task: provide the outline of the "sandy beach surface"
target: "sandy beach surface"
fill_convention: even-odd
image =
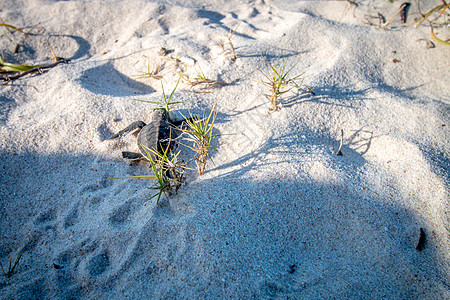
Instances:
[[[450,47],[433,40],[427,21],[417,28],[407,27],[424,12],[443,3],[439,1],[412,1],[404,24],[398,14],[382,29],[379,20],[388,20],[400,9],[400,1],[338,1],[250,0],[210,1],[138,1],[130,0],[104,1],[9,0],[0,2],[1,23],[28,28],[0,36],[1,59],[5,62],[34,65],[51,63],[54,55],[71,61],[0,85],[0,260],[6,276],[0,275],[0,298],[5,299],[250,299],[450,299],[449,186],[450,128]],[[157,207],[153,180],[122,179],[104,180],[113,177],[153,174],[147,162],[132,163],[122,158],[122,151],[139,151],[135,135],[130,134],[114,140],[107,139],[134,121],[149,122],[155,105],[134,100],[162,101],[162,81],[166,95],[173,90],[181,72],[194,81],[200,69],[208,79],[223,81],[223,86],[194,85],[181,79],[172,100],[183,101],[174,108],[178,118],[189,113],[196,115],[208,114],[216,103],[215,138],[204,176],[197,174],[193,151],[179,143],[180,159],[187,163],[185,181],[176,194],[162,197]],[[293,89],[279,97],[280,110],[270,111],[269,91],[261,82],[266,62],[294,67],[289,75],[300,75],[301,90]],[[449,38],[449,29],[436,25],[434,34],[443,41]],[[8,274],[9,261],[19,257],[19,264]],[[162,78],[141,77],[150,70]],[[336,154],[342,135],[342,157]],[[448,8],[439,21],[448,21]],[[0,26],[0,35],[13,28]],[[230,37],[237,59],[226,36]]]

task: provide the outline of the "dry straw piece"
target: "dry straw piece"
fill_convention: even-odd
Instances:
[[[161,77],[163,76],[159,75],[162,68],[162,66],[160,65],[155,68],[150,62],[150,58],[148,58],[147,65],[147,72],[140,74],[142,75],[137,75],[136,78],[150,78],[159,80],[163,78]]]

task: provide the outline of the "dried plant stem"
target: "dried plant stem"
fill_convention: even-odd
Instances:
[[[16,79],[23,77],[29,74],[38,73],[42,73],[42,71],[48,69],[52,68],[61,63],[67,63],[70,61],[65,59],[62,59],[58,61],[50,64],[35,66],[24,66],[28,68],[29,69],[22,71],[17,70],[18,73],[15,73],[10,75],[0,76],[0,80],[4,81],[5,82],[9,82]],[[23,66],[24,65],[17,65],[19,66]]]

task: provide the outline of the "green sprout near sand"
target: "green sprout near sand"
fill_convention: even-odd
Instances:
[[[278,64],[272,65],[267,61],[263,58],[265,65],[265,72],[261,71],[265,79],[257,81],[265,85],[270,90],[270,94],[266,95],[269,100],[270,100],[271,104],[270,110],[273,111],[279,110],[281,108],[278,103],[279,98],[290,90],[295,87],[300,90],[300,84],[296,82],[305,72],[295,76],[291,77],[289,75],[296,66],[298,64],[299,60],[291,67],[287,70],[286,65],[287,63],[285,59],[282,64]]]
[[[180,77],[170,95],[168,97],[165,93],[164,88],[162,81],[161,82],[162,89],[163,95],[163,101],[154,101],[146,100],[134,99],[134,100],[158,105],[159,106],[154,109],[164,109],[167,113],[170,122],[172,120],[171,116],[173,108],[178,104],[188,102],[186,101],[172,101],[172,98],[174,94],[181,79],[181,77]]]
[[[149,179],[156,180],[156,184],[151,188],[159,191],[151,196],[147,201],[157,197],[156,206],[158,205],[163,193],[167,197],[171,195],[174,189],[178,190],[182,183],[182,179],[184,171],[184,165],[177,162],[178,153],[174,155],[171,152],[168,156],[168,151],[169,147],[167,147],[163,153],[161,153],[154,149],[150,149],[142,145],[141,145],[145,152],[148,160],[149,160],[153,175],[144,175],[120,177],[108,178],[106,179]],[[173,178],[168,175],[170,171]],[[155,159],[152,159],[154,155]]]
[[[0,266],[2,270],[3,275],[7,278],[10,278],[13,273],[15,269],[18,265],[23,253],[24,249],[23,247],[19,252],[13,264],[12,260],[12,256],[10,259],[8,268],[6,273],[2,265],[0,261]]]
[[[211,111],[207,117],[194,116],[189,112],[190,118],[183,117],[186,121],[187,129],[179,128],[177,129],[188,135],[187,140],[192,142],[193,146],[183,145],[196,152],[195,159],[198,169],[199,174],[204,175],[206,163],[209,156],[209,152],[212,148],[213,150],[212,143],[216,136],[212,134],[217,113],[218,112],[214,112],[215,104]]]

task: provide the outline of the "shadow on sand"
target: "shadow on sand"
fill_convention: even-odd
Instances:
[[[399,194],[394,187],[381,191],[371,189],[362,175],[366,161],[361,155],[344,145],[344,157],[339,157],[324,150],[324,137],[303,131],[303,136],[292,134],[270,139],[256,151],[209,171],[222,174],[208,179],[197,178],[181,188],[176,196],[163,200],[155,211],[153,201],[147,202],[151,184],[147,181],[131,180],[103,180],[107,177],[148,174],[148,169],[93,156],[26,153],[20,154],[0,153],[0,233],[2,237],[0,248],[0,260],[4,264],[23,247],[24,251],[19,266],[10,279],[0,278],[0,291],[7,298],[26,298],[34,294],[44,298],[122,297],[129,294],[141,297],[222,297],[265,298],[269,297],[318,298],[363,298],[370,295],[376,298],[408,298],[427,293],[444,296],[448,286],[439,253],[430,241],[421,253],[415,250],[421,226],[428,232],[426,222],[404,207],[385,200]],[[302,174],[290,179],[276,178],[270,171],[270,164],[282,163],[275,157],[292,157],[293,164],[312,163],[316,153],[327,156],[328,168],[341,175],[344,180],[322,181]],[[267,179],[252,179],[249,173],[257,171],[268,175]]]

